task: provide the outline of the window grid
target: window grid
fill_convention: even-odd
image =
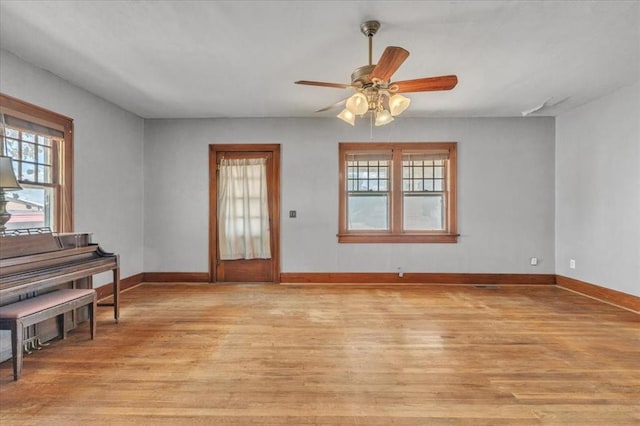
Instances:
[[[17,179],[22,183],[29,183],[45,185],[55,184],[55,180],[52,147],[55,142],[54,139],[49,136],[40,135],[33,132],[26,132],[19,129],[13,128],[6,126],[6,146],[7,154],[13,159],[12,163]]]
[[[403,160],[403,193],[429,193],[434,192],[441,193],[446,189],[445,170],[445,162],[442,160]]]
[[[369,192],[389,192],[389,161],[370,160],[347,161],[347,189],[349,193],[356,192],[356,193]]]

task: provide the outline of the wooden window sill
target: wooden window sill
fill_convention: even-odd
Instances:
[[[339,244],[340,243],[457,243],[459,234],[448,234],[444,233],[438,234],[351,234],[337,234]]]

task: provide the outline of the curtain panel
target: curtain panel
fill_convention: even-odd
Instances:
[[[267,160],[263,157],[253,159],[222,159],[219,166],[218,189],[218,228],[219,256],[221,260],[254,259],[271,259],[270,246],[269,211],[267,189]]]

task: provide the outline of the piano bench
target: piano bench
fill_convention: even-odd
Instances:
[[[80,307],[88,306],[89,310],[90,331],[91,339],[95,339],[96,320],[95,315],[96,311],[97,297],[96,291],[92,289],[62,289],[20,301],[0,307],[0,330],[10,330],[12,348],[14,380],[18,380],[21,374],[23,359],[23,338],[24,328],[54,317],[57,317],[58,327],[61,331],[62,339],[66,339],[66,330],[64,324],[64,314]]]

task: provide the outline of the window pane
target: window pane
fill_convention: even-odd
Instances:
[[[443,199],[443,195],[406,195],[402,198],[404,199],[403,218],[404,230],[441,230],[445,229]]]
[[[389,207],[387,194],[373,195],[350,194],[348,197],[347,220],[349,230],[385,230],[389,229],[388,215]]]
[[[38,174],[37,179],[38,183],[52,183],[51,167],[49,166],[43,165],[39,165],[38,168]]]
[[[13,159],[17,159],[19,154],[19,141],[11,139],[7,139],[6,141],[7,155],[13,158]],[[12,129],[8,129],[9,131]]]
[[[24,185],[22,191],[14,191],[7,194],[8,201],[7,205],[7,209],[12,216],[6,225],[7,229],[18,229],[38,227],[53,227],[54,220],[53,189],[41,187],[28,187]]]
[[[35,145],[30,143],[23,143],[22,146],[22,155],[21,160],[25,161],[34,162],[35,162],[36,151],[35,150]]]
[[[431,167],[425,167],[424,172],[424,177],[427,178],[432,178],[433,176],[433,168]]]
[[[38,144],[48,146],[52,145],[51,144],[51,140],[49,137],[38,135],[38,139],[37,140]]]
[[[51,164],[51,149],[50,147],[42,146],[38,146],[38,162],[41,164]]]
[[[35,164],[25,163],[23,161],[22,165],[21,176],[18,178],[23,181],[28,181],[35,182]]]

